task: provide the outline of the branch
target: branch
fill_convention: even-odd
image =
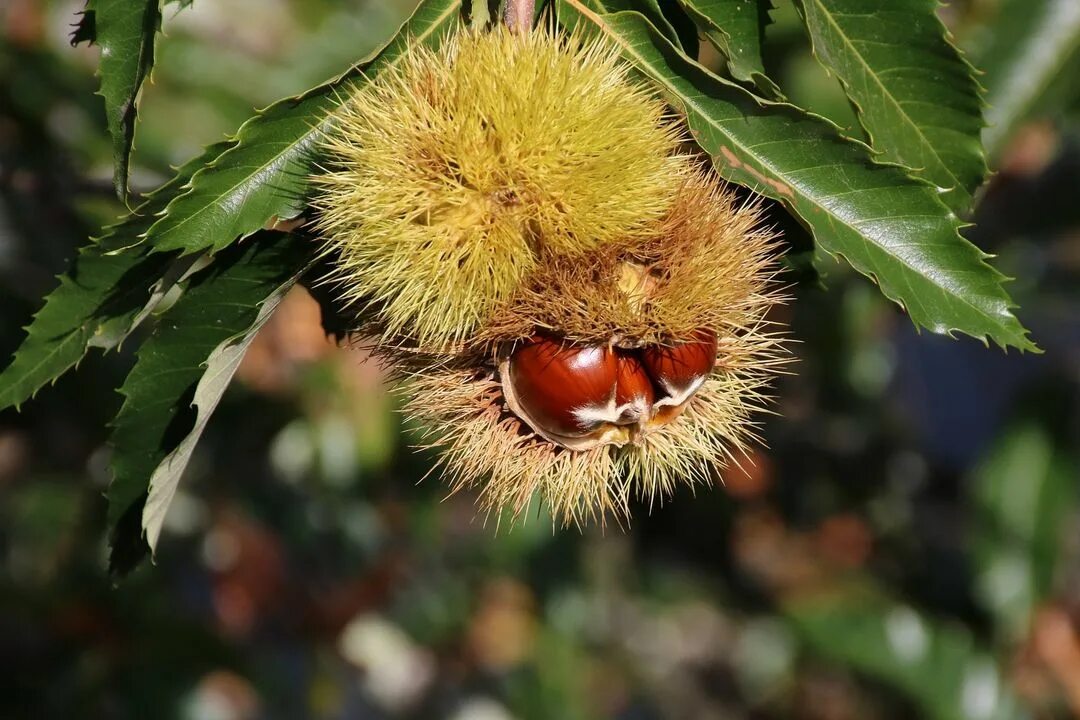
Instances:
[[[504,21],[507,27],[513,32],[525,32],[531,29],[534,12],[535,0],[507,0],[505,8]]]

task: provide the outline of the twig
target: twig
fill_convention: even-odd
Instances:
[[[506,26],[513,32],[526,32],[531,28],[534,12],[535,0],[506,0],[504,19]]]

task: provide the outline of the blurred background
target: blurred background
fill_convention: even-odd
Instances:
[[[996,176],[986,190],[970,235],[1014,281],[1009,288],[1044,355],[1024,355],[921,333],[864,278],[826,260],[819,274],[793,270],[789,317],[797,361],[776,388],[776,415],[762,419],[767,448],[712,487],[680,491],[660,507],[636,507],[630,529],[555,530],[542,510],[511,531],[477,517],[472,495],[446,497],[429,453],[417,452],[376,364],[324,338],[315,301],[297,288],[258,338],[208,430],[169,516],[157,559],[118,584],[107,576],[104,491],[108,480],[107,428],[131,351],[92,356],[20,412],[0,411],[0,718],[175,718],[193,720],[446,718],[457,720],[966,718],[974,720],[1080,717],[1080,111],[1080,68],[1075,61],[1020,121],[994,131]],[[121,210],[112,194],[110,148],[94,74],[98,50],[67,44],[81,4],[67,0],[4,0],[0,10],[0,363],[6,363],[30,317],[78,245]],[[143,91],[132,187],[145,191],[262,106],[337,74],[388,37],[411,9],[411,0],[200,0],[168,4],[152,83]],[[792,99],[859,133],[840,88],[813,61],[793,9],[781,2],[767,40],[771,73]],[[997,3],[973,0],[941,10],[961,45],[993,65]],[[796,225],[778,214],[794,252],[808,243]]]

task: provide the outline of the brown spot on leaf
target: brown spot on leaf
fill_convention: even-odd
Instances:
[[[759,182],[771,188],[782,196],[794,199],[794,192],[790,186],[776,179],[770,178],[758,170],[743,162],[726,146],[721,146],[720,152],[725,163],[733,168],[744,170],[752,176]]]

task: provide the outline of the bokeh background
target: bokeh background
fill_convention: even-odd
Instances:
[[[863,278],[826,259],[818,275],[792,262],[789,315],[796,361],[776,389],[775,415],[762,418],[767,448],[716,484],[635,511],[630,528],[555,529],[541,508],[512,530],[478,518],[470,494],[446,497],[430,452],[417,452],[377,365],[325,338],[316,302],[298,288],[259,336],[206,434],[171,512],[157,559],[118,584],[105,571],[104,492],[108,479],[107,425],[131,350],[95,355],[21,411],[0,412],[0,717],[219,720],[331,718],[449,718],[453,720],[962,718],[974,720],[1080,717],[1080,186],[1080,68],[1074,63],[1042,105],[1003,142],[970,235],[1015,280],[1009,287],[1044,354],[1026,355],[920,333]],[[0,358],[6,363],[30,317],[78,245],[121,210],[111,193],[110,148],[94,77],[97,49],[67,45],[80,3],[67,0],[4,0],[0,5]],[[132,186],[145,191],[260,107],[335,75],[387,38],[411,9],[411,0],[198,0],[188,9],[169,3],[153,81],[144,91]],[[781,2],[768,35],[771,71],[790,97],[858,133],[839,87],[816,66],[790,4]],[[959,41],[976,56],[992,52],[995,2],[971,0],[941,10]],[[808,244],[798,227],[778,214],[794,252]]]

